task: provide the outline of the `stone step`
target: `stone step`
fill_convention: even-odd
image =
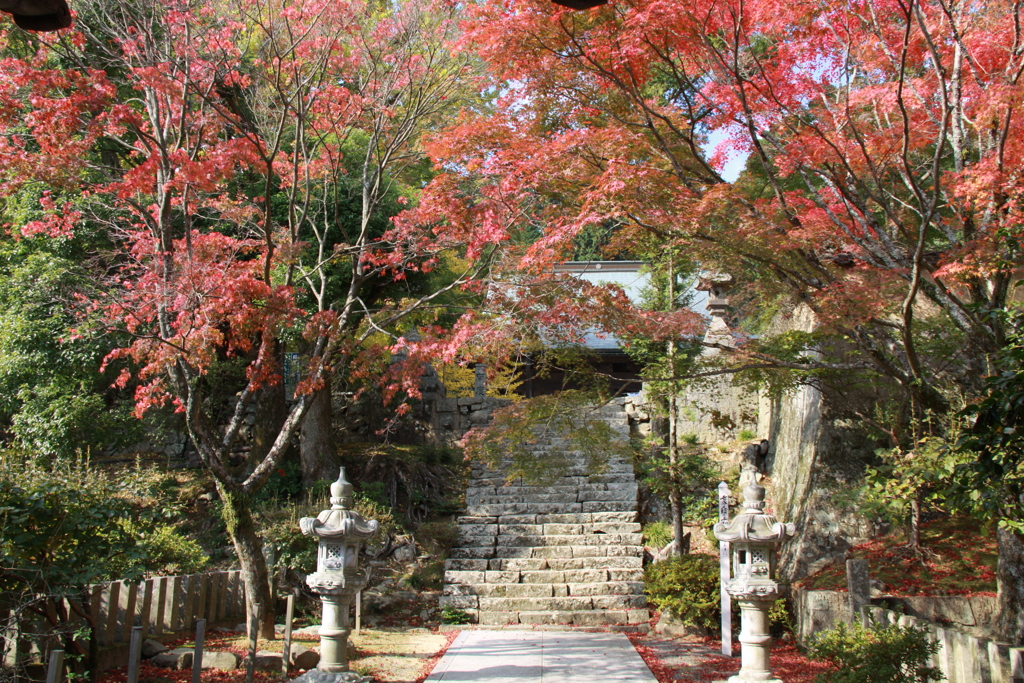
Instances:
[[[517,571],[521,572],[542,571],[566,571],[551,569],[548,559],[540,558],[484,559],[462,559],[457,558],[446,560],[445,571],[469,571],[474,572],[497,571]],[[609,581],[643,581],[643,569],[634,567],[630,568],[614,567],[610,568],[597,561],[589,566],[573,567],[572,570],[603,570],[608,572]]]
[[[558,494],[520,493],[514,490],[502,491],[498,493],[488,494],[467,495],[466,502],[468,506],[474,507],[484,505],[500,505],[520,503],[526,503],[532,505],[550,503],[576,503],[590,501],[621,501],[624,508],[629,508],[635,505],[637,494],[637,488],[635,484],[601,484],[595,486],[617,487],[613,489],[580,488],[573,494]]]
[[[633,465],[626,459],[614,457],[605,460],[602,464],[602,471],[594,472],[592,466],[586,462],[575,462],[567,464],[566,470],[559,473],[556,479],[580,478],[593,480],[612,474],[633,473]],[[495,486],[502,486],[518,483],[526,483],[520,478],[516,478],[510,482],[505,474],[506,467],[496,470],[474,467],[471,471],[471,486],[483,482]],[[570,455],[567,451],[555,449],[547,445],[531,449],[534,453],[549,454],[554,450],[556,455]],[[579,452],[571,455],[584,455]]]
[[[516,546],[510,545],[495,545],[493,556],[479,559],[543,558],[550,559],[579,558],[607,558],[627,556],[642,557],[643,547],[638,543],[634,545],[607,545],[603,544],[589,545]],[[474,548],[464,548],[469,552]],[[484,548],[475,548],[479,550]]]
[[[513,611],[479,612],[479,622],[481,626],[497,627],[511,625],[569,625],[581,627],[613,626],[623,626],[633,624],[644,627],[651,616],[647,609],[634,609],[632,610],[612,610],[600,612],[588,611]]]
[[[592,510],[584,510],[582,503],[572,502],[560,503],[529,504],[522,502],[515,503],[493,504],[468,504],[466,510],[468,514],[476,516],[494,516],[527,514],[531,512],[537,513],[566,514],[587,512]]]
[[[558,477],[551,485],[557,487],[566,487],[581,486],[598,483],[634,483],[635,481],[631,466],[621,466],[614,471],[598,474],[584,472],[580,474]],[[488,488],[501,489],[527,488],[533,486],[518,479],[510,482],[501,477],[484,479],[474,479],[470,481],[467,487],[469,491]],[[537,486],[537,489],[549,487]]]
[[[531,559],[542,558],[548,560],[549,565],[556,562],[564,564],[566,560],[588,561],[594,565],[599,565],[603,562],[606,566],[620,568],[624,566],[632,567],[634,559],[642,564],[643,547],[639,546],[598,546],[549,546],[537,548],[529,547],[484,546],[478,547],[458,547],[453,549],[450,554],[451,559],[482,559],[486,560],[499,559]],[[618,564],[624,560],[629,561],[628,565]]]
[[[619,491],[589,491],[581,490],[572,496],[556,494],[532,494],[520,495],[513,492],[504,493],[500,495],[483,495],[467,498],[467,508],[477,508],[481,506],[500,505],[506,505],[524,503],[532,507],[536,505],[551,504],[571,504],[589,501],[612,501],[619,502],[622,508],[628,508],[635,505],[636,495],[629,492]]]
[[[647,605],[645,595],[612,595],[611,596],[541,597],[478,597],[480,612],[523,611],[569,611],[645,609]]]
[[[471,539],[475,537],[500,537],[504,538],[525,537],[548,537],[555,538],[570,537],[584,539],[606,537],[605,542],[612,542],[609,536],[628,536],[633,537],[632,545],[639,545],[642,538],[640,524],[633,522],[603,522],[588,524],[545,524],[541,525],[507,524],[460,525],[458,529],[460,539]],[[548,545],[560,545],[565,543],[553,542]],[[593,543],[581,541],[584,545]]]
[[[591,568],[589,569],[540,569],[529,571],[498,571],[490,569],[479,571],[452,569],[445,571],[445,585],[453,587],[462,587],[457,590],[453,589],[452,594],[484,595],[484,586],[515,586],[538,585],[568,587],[568,595],[600,595],[623,594],[638,595],[643,592],[643,573],[637,574],[630,570]],[[591,586],[594,590],[589,593],[584,593],[583,585]],[[530,589],[532,592],[544,591],[541,589]],[[468,587],[474,590],[463,590]]]
[[[458,519],[460,542],[446,562],[443,606],[464,609],[478,624],[496,626],[528,625],[532,627],[597,626],[629,630],[646,630],[649,617],[643,592],[643,547],[636,511],[638,491],[631,462],[619,457],[609,457],[600,474],[593,474],[593,465],[566,437],[548,433],[527,448],[539,457],[557,458],[567,466],[544,487],[520,479],[508,480],[504,475],[509,463],[499,463],[496,468],[473,466],[466,495],[466,513]],[[595,408],[587,417],[603,421],[626,438],[630,427],[621,401]]]
[[[459,584],[450,584],[441,598],[441,607],[449,606],[461,609],[481,607],[477,598],[489,597],[512,598],[600,597],[607,596],[642,596],[644,591],[644,582],[610,581],[591,583],[533,583],[517,584],[511,583],[475,584],[471,585]]]
[[[448,595],[439,597],[439,604],[441,608],[447,607],[466,610],[477,609],[483,614],[489,612],[534,611],[576,611],[646,609],[646,598],[641,595],[577,596],[543,597],[510,597],[456,596]]]
[[[460,534],[459,545],[466,548],[495,546],[503,548],[521,547],[544,548],[559,546],[585,547],[590,546],[640,546],[642,542],[642,535],[638,533],[612,534],[608,533],[573,534],[558,535],[552,534],[543,535],[506,533],[504,534]]]
[[[641,526],[638,522],[624,522],[557,523],[529,524],[514,523],[476,524],[460,524],[458,528],[461,536],[505,535],[585,535],[618,534],[637,534],[641,532]]]
[[[522,502],[467,505],[466,512],[468,516],[487,516],[526,515],[531,513],[552,514],[572,514],[602,512],[626,512],[635,507],[635,502],[631,502],[619,500],[587,500],[580,502],[552,503],[528,503]]]
[[[453,584],[446,587],[446,593],[441,596],[442,606],[449,604],[458,607],[456,603],[475,608],[479,606],[475,598],[482,597],[569,597],[568,584],[479,584],[469,585]],[[460,600],[447,600],[449,596]],[[472,598],[464,601],[460,598]]]
[[[635,522],[637,518],[637,512],[633,510],[623,510],[589,513],[549,514],[524,514],[493,516],[479,516],[465,515],[457,518],[456,523],[460,524],[583,524],[617,522]]]
[[[445,583],[473,584],[488,583],[514,583],[527,582],[540,583],[569,582],[574,580],[554,577],[546,578],[538,574],[549,573],[562,573],[568,571],[608,571],[609,580],[639,580],[634,572],[642,572],[642,557],[633,556],[610,557],[548,558],[542,568],[531,568],[542,566],[537,564],[531,565],[529,569],[519,569],[517,564],[503,564],[508,561],[489,559],[486,570],[480,564],[474,565],[477,569],[445,569]],[[517,577],[506,580],[485,576],[489,572],[504,573],[515,573]],[[484,559],[482,558],[453,558],[452,562],[458,562],[464,559]]]

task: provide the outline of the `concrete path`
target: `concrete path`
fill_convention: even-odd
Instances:
[[[461,632],[424,683],[470,683],[490,681],[506,683],[656,683],[656,679],[625,635],[620,633],[557,631],[508,631],[466,630]]]

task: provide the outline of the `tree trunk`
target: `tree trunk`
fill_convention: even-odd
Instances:
[[[1024,646],[1024,536],[1009,529],[999,529],[997,533],[998,547],[998,561],[997,568],[999,601],[1000,607],[997,632],[1000,639],[1014,646]]]
[[[255,410],[255,421],[250,453],[248,459],[253,467],[259,464],[269,452],[279,434],[288,414],[287,396],[283,379],[274,384],[265,383],[257,389],[254,396]],[[281,348],[279,344],[275,344],[275,353],[281,362]]]
[[[668,402],[669,421],[668,438],[668,450],[670,491],[669,496],[673,537],[675,544],[675,554],[681,557],[683,553],[682,543],[683,537],[682,506],[680,488],[681,483],[678,479],[678,464],[679,456],[678,452],[677,405],[675,399],[675,389],[673,385]],[[670,351],[674,345],[670,341]]]
[[[911,509],[910,516],[909,525],[907,546],[916,552],[920,550],[921,503],[919,490],[915,495],[910,504]]]
[[[670,499],[672,521],[673,535],[675,546],[675,554],[680,557],[687,553],[683,540],[685,535],[683,530],[681,497],[678,488],[674,488],[669,497]]]
[[[240,565],[242,578],[245,586],[245,595],[247,623],[251,622],[254,606],[257,602],[262,605],[259,638],[274,640],[274,606],[272,589],[261,540],[256,531],[247,496],[227,490],[219,481],[218,490],[223,503],[222,514],[229,534],[233,542]]]
[[[333,433],[333,421],[331,386],[330,377],[326,376],[323,387],[315,392],[313,400],[301,425],[300,448],[300,455],[303,483],[307,488],[322,480],[332,481],[336,476],[332,437]]]
[[[678,416],[677,397],[678,387],[674,378],[670,385],[668,400],[668,452],[671,471],[671,491],[669,496],[671,508],[673,535],[676,556],[682,557],[683,553],[683,533],[681,494],[679,488],[682,483],[677,480],[678,466]],[[670,252],[668,264],[668,285],[667,310],[672,311],[676,309],[674,254]],[[675,378],[676,370],[675,358],[676,354],[676,343],[670,339],[667,344],[667,354],[671,376]]]

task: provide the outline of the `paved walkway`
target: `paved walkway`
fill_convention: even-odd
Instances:
[[[657,681],[625,635],[620,633],[557,631],[505,631],[467,630],[461,632],[424,683],[463,683],[492,681],[506,683],[653,683]]]

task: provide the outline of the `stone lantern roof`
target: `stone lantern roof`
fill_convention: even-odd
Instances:
[[[773,516],[764,512],[765,502],[765,488],[756,483],[752,483],[743,490],[744,498],[744,510],[729,522],[719,522],[714,527],[714,534],[718,540],[732,543],[737,541],[748,542],[780,544],[795,534],[795,525],[791,523],[780,523]]]
[[[353,486],[345,477],[345,469],[341,468],[338,480],[331,484],[331,508],[323,511],[315,518],[300,518],[300,529],[304,535],[330,539],[334,538],[357,539],[368,539],[376,534],[380,523],[376,520],[367,520],[350,507],[353,503]]]

